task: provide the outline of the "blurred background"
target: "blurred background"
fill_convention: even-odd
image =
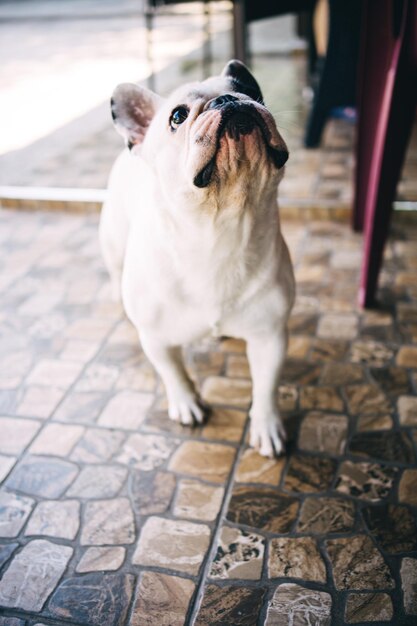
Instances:
[[[111,125],[108,102],[114,87],[122,81],[140,81],[164,95],[183,81],[199,80],[220,70],[230,57],[239,56],[251,66],[264,92],[266,103],[274,114],[290,149],[291,159],[281,190],[281,207],[295,213],[304,210],[327,214],[336,219],[346,219],[351,209],[353,198],[357,78],[362,3],[357,0],[347,3],[333,0],[259,1],[174,2],[166,0],[0,0],[0,113],[3,124],[0,139],[0,198],[4,206],[41,201],[73,207],[97,209],[102,199],[111,165],[123,145]],[[417,200],[417,165],[416,134],[413,130],[397,191],[397,200],[408,201],[407,209]]]

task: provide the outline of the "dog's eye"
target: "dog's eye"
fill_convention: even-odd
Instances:
[[[171,129],[176,130],[178,126],[182,124],[187,118],[189,113],[188,109],[184,106],[180,106],[173,110],[173,111],[170,118],[170,123]]]

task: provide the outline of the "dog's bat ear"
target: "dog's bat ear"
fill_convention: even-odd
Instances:
[[[237,60],[231,60],[226,65],[223,70],[221,75],[231,78],[234,90],[249,96],[254,100],[262,104],[264,103],[262,92],[257,82],[247,67],[241,62]]]
[[[123,136],[129,149],[142,143],[145,137],[148,128],[154,116],[162,101],[162,99],[150,90],[133,83],[124,83],[117,86],[111,98],[111,112],[114,124],[119,133]]]

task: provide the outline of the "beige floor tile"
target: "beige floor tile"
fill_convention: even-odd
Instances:
[[[249,483],[257,483],[274,485],[278,485],[284,468],[285,462],[284,458],[278,459],[271,459],[260,456],[257,451],[248,448],[243,454],[237,467],[235,478],[236,482]]]
[[[6,477],[15,464],[17,460],[17,457],[11,456],[7,456],[0,454],[0,482],[2,482]]]
[[[229,379],[225,377],[209,377],[204,381],[201,392],[204,400],[209,403],[236,407],[241,408],[248,408],[251,400],[252,386],[250,380],[238,379]]]
[[[30,447],[30,452],[34,454],[58,456],[65,456],[69,455],[71,451],[83,434],[85,430],[83,427],[74,425],[54,424],[47,424],[35,440]]]
[[[3,453],[12,455],[21,453],[35,436],[41,427],[42,423],[38,421],[13,417],[0,417],[0,453]]]
[[[398,491],[398,496],[401,503],[409,504],[413,506],[417,506],[417,469],[405,469],[402,475],[399,486]]]
[[[144,572],[141,576],[140,582],[130,622],[130,626],[142,626],[145,622],[149,626],[160,626],[165,622],[170,624],[170,626],[184,626],[187,611],[195,586],[192,581],[176,576],[171,576],[154,572]]]
[[[244,427],[247,419],[247,414],[246,412],[233,409],[225,409],[217,407],[213,407],[210,412],[208,420],[202,431],[202,436],[208,439],[216,439],[233,442],[239,442],[242,436]]]
[[[206,480],[210,482],[219,483],[225,482],[230,473],[233,461],[236,453],[235,449],[230,446],[192,441],[183,442],[174,454],[169,465],[170,470],[181,474],[185,474]]]
[[[87,549],[81,558],[76,568],[76,572],[81,573],[96,571],[113,571],[119,569],[125,558],[125,547],[116,546],[114,547],[91,547]]]
[[[171,570],[197,575],[209,544],[210,532],[209,526],[180,520],[172,520],[156,517],[150,517],[146,521],[142,529],[137,547],[131,561],[136,565],[165,567]],[[158,543],[153,539],[158,536]]]
[[[80,525],[80,503],[75,500],[66,500],[64,501],[48,501],[40,502],[36,507],[30,519],[25,531],[25,535],[40,535],[71,540],[75,538]]]
[[[63,397],[65,390],[54,387],[28,386],[23,393],[23,396],[16,409],[16,414],[21,416],[34,417],[44,419],[49,417],[57,406]]]
[[[405,367],[412,368],[417,368],[417,346],[402,346],[398,352],[396,359],[397,364]]]
[[[154,401],[153,395],[145,393],[130,391],[127,390],[118,392],[113,396],[99,417],[98,424],[102,426],[130,430],[136,430],[144,421],[147,413]]]
[[[188,480],[184,479],[179,482],[175,504],[173,510],[173,514],[179,518],[200,520],[201,521],[214,521],[219,513],[225,490],[221,487],[215,487],[193,480]]]
[[[85,508],[83,525],[81,533],[80,542],[83,546],[87,545],[130,544],[135,541],[135,532],[134,515],[129,500],[124,497],[108,500],[88,501]]]
[[[37,363],[27,378],[26,382],[30,385],[47,387],[52,386],[57,387],[61,389],[65,389],[69,388],[79,375],[82,368],[81,364],[74,362],[63,361],[55,359],[43,359]]]

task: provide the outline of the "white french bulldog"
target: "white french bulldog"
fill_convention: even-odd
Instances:
[[[286,351],[287,337],[286,324],[294,299],[294,277],[288,249],[281,233],[277,207],[277,187],[282,177],[288,151],[271,115],[265,107],[259,86],[247,68],[239,61],[230,61],[219,76],[182,87],[165,100],[137,84],[119,84],[112,97],[112,114],[116,128],[126,140],[128,147],[117,160],[110,175],[108,199],[103,207],[100,226],[100,237],[103,254],[115,291],[121,294],[126,313],[137,329],[145,352],[162,378],[167,392],[170,418],[188,425],[204,421],[205,409],[183,365],[181,346],[209,334],[243,338],[247,343],[247,351],[253,382],[250,442],[265,457],[283,452],[285,436],[277,405],[277,386]]]

